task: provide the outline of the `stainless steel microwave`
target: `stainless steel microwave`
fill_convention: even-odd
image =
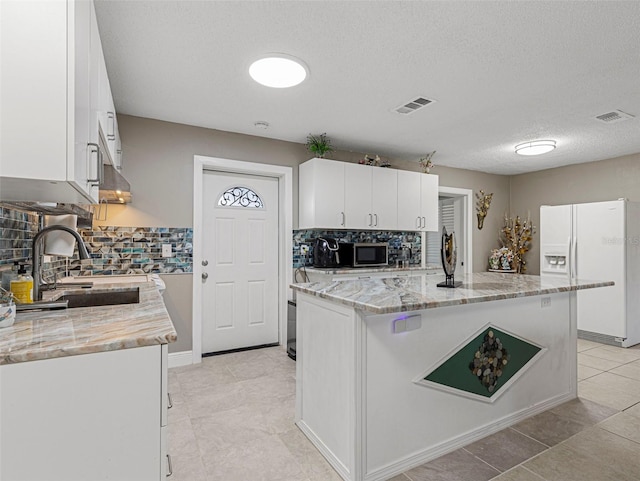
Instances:
[[[363,267],[384,266],[388,266],[388,243],[339,243],[339,251],[340,265],[350,267]]]

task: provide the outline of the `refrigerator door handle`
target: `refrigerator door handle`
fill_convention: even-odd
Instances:
[[[578,274],[577,271],[577,237],[573,237],[572,247],[571,262],[571,278],[572,280],[577,279]]]

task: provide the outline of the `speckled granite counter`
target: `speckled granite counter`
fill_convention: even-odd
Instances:
[[[0,365],[36,360],[123,349],[174,342],[177,335],[158,290],[153,282],[126,284],[102,284],[91,289],[63,288],[45,293],[45,299],[53,300],[69,292],[78,292],[87,293],[106,290],[115,291],[132,287],[140,287],[140,302],[135,304],[127,304],[48,311],[27,311],[18,313],[15,324],[11,327],[0,329]]]
[[[442,266],[428,266],[424,267],[420,266],[413,266],[404,268],[392,266],[387,267],[359,267],[355,268],[351,267],[329,268],[324,268],[306,267],[306,270],[312,272],[317,272],[328,275],[357,274],[384,273],[418,273],[421,271],[438,272],[442,272]]]
[[[439,288],[435,285],[445,279],[443,275],[416,274],[405,277],[319,282],[291,285],[294,290],[326,299],[362,310],[378,314],[418,310],[538,295],[609,286],[614,284],[609,281],[568,280],[542,278],[538,276],[492,273],[476,273],[455,278],[463,282],[459,288]]]

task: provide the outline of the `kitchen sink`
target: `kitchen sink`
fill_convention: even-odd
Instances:
[[[55,300],[60,301],[68,301],[68,308],[107,306],[111,305],[132,304],[140,302],[139,290],[138,286],[133,288],[127,288],[116,291],[90,292],[68,293]]]

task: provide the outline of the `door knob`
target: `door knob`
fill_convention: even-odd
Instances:
[[[204,266],[208,266],[208,260],[202,260],[201,265]]]
[[[202,279],[205,280],[208,278],[208,273],[204,272],[203,274],[202,272]]]

